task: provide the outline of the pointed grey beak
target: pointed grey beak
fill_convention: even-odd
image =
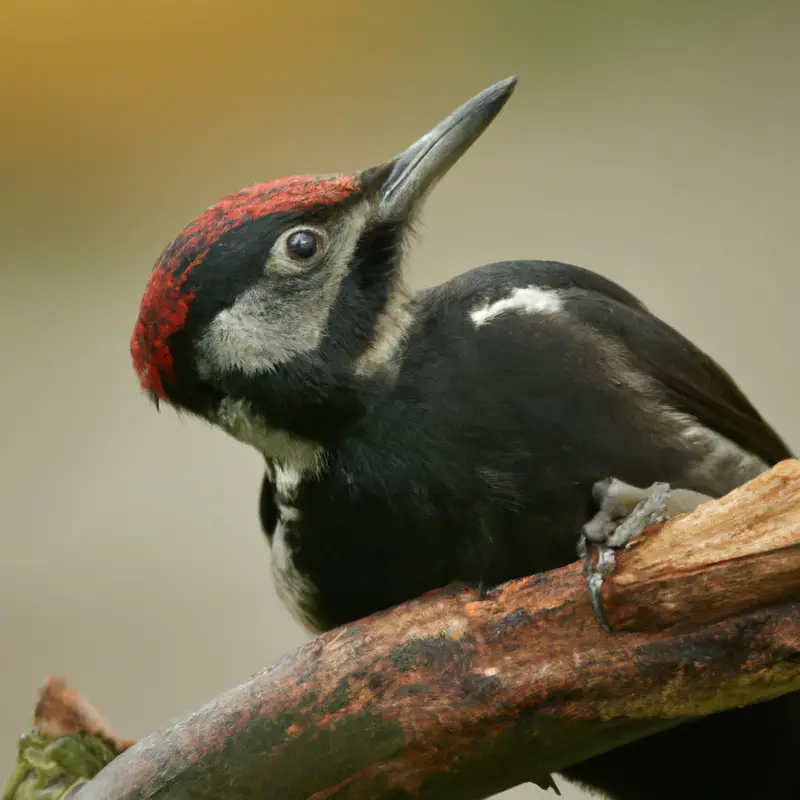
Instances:
[[[380,216],[386,220],[407,218],[431,188],[460,158],[486,129],[503,107],[515,88],[518,79],[512,76],[489,87],[469,100],[437,125],[387,165],[388,175],[378,191]]]

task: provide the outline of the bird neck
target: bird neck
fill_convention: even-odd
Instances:
[[[237,375],[226,380],[227,395],[220,406],[214,422],[235,438],[256,447],[267,459],[291,463],[316,463],[324,452],[331,451],[389,395],[396,381],[404,356],[406,339],[414,319],[415,301],[398,279],[391,287],[378,311],[368,319],[362,318],[357,328],[369,330],[369,335],[358,340],[345,338],[345,320],[338,318],[316,350],[277,367],[268,373],[255,376]]]
[[[252,402],[244,399],[226,398],[220,405],[213,422],[236,440],[253,447],[261,453],[269,464],[275,464],[294,469],[298,474],[317,473],[321,470],[326,451],[323,444],[288,430],[269,424],[262,414],[257,411]]]

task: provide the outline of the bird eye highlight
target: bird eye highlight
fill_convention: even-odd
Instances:
[[[312,257],[317,253],[319,246],[318,235],[314,232],[310,230],[298,230],[290,235],[286,241],[286,247],[290,256],[296,259],[302,260],[306,260]]]

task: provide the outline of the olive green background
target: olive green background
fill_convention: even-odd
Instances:
[[[356,170],[391,157],[475,92],[512,73],[521,79],[515,94],[496,122],[432,195],[407,269],[415,286],[436,282],[484,261],[517,256],[570,260],[619,280],[728,367],[769,419],[800,450],[797,345],[800,268],[798,264],[800,3],[751,0],[528,2],[230,2],[144,0],[109,3],[5,0],[0,6],[0,364],[0,767],[6,772],[44,674],[63,674],[85,692],[123,734],[140,737],[240,681],[306,639],[276,599],[256,512],[261,457],[198,422],[155,411],[139,392],[127,352],[129,337],[150,267],[167,241],[196,214],[232,189],[285,174]],[[538,790],[523,786],[507,796],[533,798]]]

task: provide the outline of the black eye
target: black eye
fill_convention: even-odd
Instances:
[[[305,230],[294,232],[287,240],[287,246],[291,255],[297,258],[304,259],[310,258],[317,252],[318,246],[317,238],[316,234],[311,231]]]

